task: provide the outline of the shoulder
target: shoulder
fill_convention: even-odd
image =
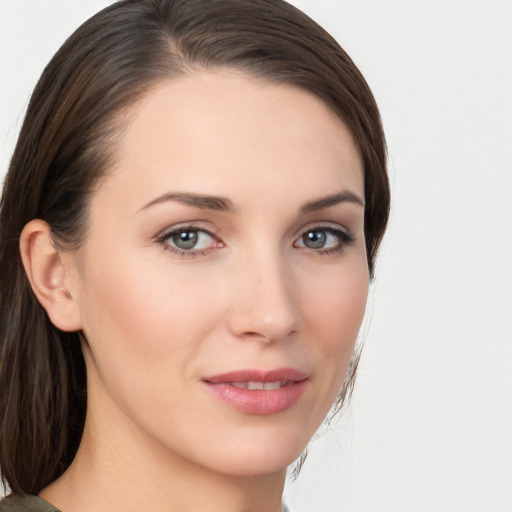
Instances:
[[[27,495],[22,496],[20,495],[12,495],[0,500],[0,512],[62,512],[48,502],[37,496]]]

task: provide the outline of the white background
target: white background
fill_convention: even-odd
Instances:
[[[372,294],[364,353],[352,405],[336,426],[313,444],[311,454],[297,483],[288,485],[286,495],[293,512],[512,512],[512,39],[512,0],[296,0],[296,4],[322,24],[338,39],[367,77],[380,106],[388,139],[393,208],[389,231],[381,255]],[[110,2],[101,0],[0,0],[0,174],[4,174],[31,90],[43,67],[65,38],[81,21]]]

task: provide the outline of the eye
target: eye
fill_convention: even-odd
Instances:
[[[203,249],[207,248],[210,245],[212,237],[207,233],[196,230],[184,230],[170,236],[169,241],[173,243],[176,247],[182,250]]]
[[[189,255],[204,254],[210,250],[218,247],[222,247],[222,243],[208,231],[197,228],[185,227],[168,231],[158,238],[158,241],[164,245],[165,249],[183,256]]]
[[[315,227],[304,232],[294,245],[297,247],[301,247],[315,251],[326,253],[334,251],[341,251],[343,247],[353,242],[354,238],[350,233],[339,228],[329,227]]]

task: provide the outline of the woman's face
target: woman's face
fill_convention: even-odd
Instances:
[[[299,89],[263,82],[230,70],[200,72],[158,85],[133,109],[117,150],[117,163],[91,198],[89,231],[74,268],[74,292],[87,344],[85,350],[89,381],[89,412],[95,423],[91,433],[99,439],[112,437],[122,449],[229,474],[247,475],[275,472],[289,465],[301,452],[329,410],[342,385],[365,309],[368,275],[363,228],[364,198],[362,160],[345,126],[319,99]]]

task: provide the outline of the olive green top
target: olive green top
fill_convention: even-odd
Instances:
[[[58,508],[49,503],[38,496],[26,495],[24,496],[17,495],[13,496],[10,496],[0,501],[0,512],[61,512]],[[282,512],[286,512],[288,509],[283,503]]]
[[[15,496],[10,496],[0,501],[0,512],[61,512],[60,510],[48,502],[37,496],[27,495],[23,496],[19,495],[13,495]]]

